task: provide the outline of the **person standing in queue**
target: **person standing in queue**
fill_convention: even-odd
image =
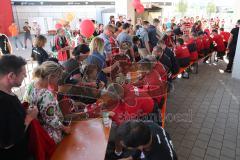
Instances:
[[[239,21],[238,19],[236,28],[234,28],[231,30],[231,34],[229,40],[228,39],[227,51],[229,51],[228,54],[229,62],[226,69],[225,68],[225,72],[230,73],[232,72],[232,68],[234,60],[237,44],[239,31],[240,23],[240,19]]]

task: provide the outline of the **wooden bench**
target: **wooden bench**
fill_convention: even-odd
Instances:
[[[183,73],[184,71],[195,63],[197,64],[197,68],[196,73],[198,73],[198,62],[208,57],[210,57],[210,61],[211,61],[211,57],[213,53],[211,53],[207,55],[203,57],[202,57],[195,61],[191,61],[189,65],[187,67],[181,68],[180,68],[178,73],[174,75],[172,75],[172,78],[176,78],[179,74]],[[167,105],[166,107],[167,103],[166,105],[167,99],[167,95],[168,94],[164,95],[165,101],[163,106],[161,110],[162,122],[162,126],[164,129],[165,123],[166,111]]]
[[[189,65],[186,67],[182,67],[180,68],[178,73],[174,75],[172,75],[173,80],[175,78],[180,74],[181,74],[188,68],[194,64],[197,64],[196,75],[198,72],[198,62],[208,57],[211,57],[211,55],[212,57],[213,52],[207,55],[202,57],[195,61],[191,61]],[[211,60],[211,58],[210,58],[210,62]]]

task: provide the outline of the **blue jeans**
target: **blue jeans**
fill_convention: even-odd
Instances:
[[[19,40],[18,36],[14,36],[13,38],[14,42],[16,48],[18,48],[18,47],[17,43],[18,41],[23,49],[23,43]]]

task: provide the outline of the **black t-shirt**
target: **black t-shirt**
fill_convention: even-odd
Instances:
[[[144,159],[149,160],[161,160],[159,159],[168,160],[177,160],[177,157],[175,151],[174,151],[172,142],[168,133],[161,127],[154,123],[146,122],[150,128],[152,133],[152,140],[151,150],[149,151],[145,151],[144,153],[146,158]]]
[[[172,74],[174,74],[178,73],[179,69],[179,65],[174,55],[173,50],[172,52],[167,46],[163,52],[163,54],[164,54],[168,57],[170,58],[172,68],[171,69]]]
[[[34,47],[33,46],[32,53],[31,57],[38,62],[39,65],[48,60],[49,59],[49,55],[48,54],[43,48],[39,47]]]
[[[237,28],[233,28],[231,31],[232,36],[233,34],[233,38],[231,43],[229,47],[231,48],[235,48],[236,49],[238,37],[239,31],[239,27],[235,27]]]
[[[29,26],[24,26],[23,29],[24,30],[26,35],[30,35],[30,33],[31,27]]]
[[[9,49],[7,45],[8,43],[8,39],[6,35],[2,34],[0,34],[0,50],[2,53],[3,54],[10,54],[10,53]]]
[[[134,159],[149,160],[177,160],[177,156],[173,148],[173,145],[169,135],[163,128],[156,124],[151,122],[143,122],[146,123],[148,125],[151,131],[152,135],[152,142],[151,147],[149,151],[143,151],[143,153],[142,154],[140,150],[135,151],[133,155]]]
[[[184,35],[183,34],[183,33],[180,28],[179,26],[178,28],[174,29],[173,32],[176,36]]]
[[[19,159],[26,159],[27,155],[27,136],[25,132],[25,127],[24,123],[25,119],[25,111],[17,97],[17,96],[10,95],[2,91],[0,91],[0,159],[14,160]],[[10,149],[5,149],[8,148]]]
[[[159,62],[160,61],[162,63],[167,70],[168,72],[172,72],[171,68],[172,70],[172,65],[171,60],[167,55],[163,54],[162,56],[157,58]]]

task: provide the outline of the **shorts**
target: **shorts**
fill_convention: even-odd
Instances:
[[[32,40],[31,34],[24,34],[24,40],[28,40],[26,39]]]

